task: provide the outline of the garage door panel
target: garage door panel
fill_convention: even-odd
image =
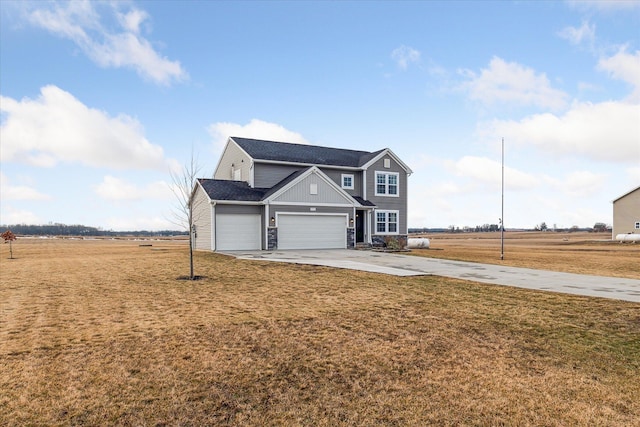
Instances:
[[[284,215],[282,214],[278,216],[278,249],[331,249],[346,248],[346,222],[347,220],[345,215]]]
[[[260,215],[254,214],[220,214],[216,216],[216,250],[261,250],[261,226]]]

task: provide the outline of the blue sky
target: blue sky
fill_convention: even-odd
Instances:
[[[293,2],[152,1],[132,2],[18,2],[0,1],[0,223],[51,223],[82,224],[116,230],[175,229],[171,216],[175,206],[169,171],[187,163],[193,150],[201,166],[201,177],[211,177],[227,136],[240,136],[372,151],[389,147],[413,169],[409,189],[409,227],[471,226],[497,223],[501,213],[501,138],[505,141],[505,227],[532,227],[544,221],[551,227],[592,226],[597,222],[612,223],[612,200],[640,185],[640,2],[486,2]]]

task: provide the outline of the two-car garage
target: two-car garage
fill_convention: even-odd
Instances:
[[[346,234],[348,215],[344,214],[299,214],[279,213],[277,216],[278,238],[278,249],[343,249],[347,247]]]
[[[343,249],[347,247],[347,229],[348,215],[323,213],[311,214],[280,212],[276,214],[277,238],[277,248],[281,250],[296,249]],[[221,251],[248,250],[262,250],[262,223],[260,214],[230,213],[216,215],[215,230],[216,250]]]

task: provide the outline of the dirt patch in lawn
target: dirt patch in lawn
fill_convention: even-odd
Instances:
[[[13,248],[19,260],[5,261],[8,249],[0,248],[0,425],[320,425],[639,425],[640,401],[640,304],[533,291],[432,277],[399,277],[321,267],[238,260],[213,253],[196,252],[196,273],[206,277],[198,281],[176,281],[177,276],[188,272],[188,251],[185,243],[153,243],[153,248],[137,246],[140,242],[40,240],[20,239]]]

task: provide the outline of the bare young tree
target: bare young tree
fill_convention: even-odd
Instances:
[[[189,280],[195,280],[193,256],[193,251],[195,244],[195,214],[194,187],[201,168],[192,150],[190,160],[183,167],[181,171],[171,171],[171,189],[176,197],[176,204],[172,212],[173,216],[171,221],[178,226],[183,228],[189,232],[189,255],[190,269]]]

